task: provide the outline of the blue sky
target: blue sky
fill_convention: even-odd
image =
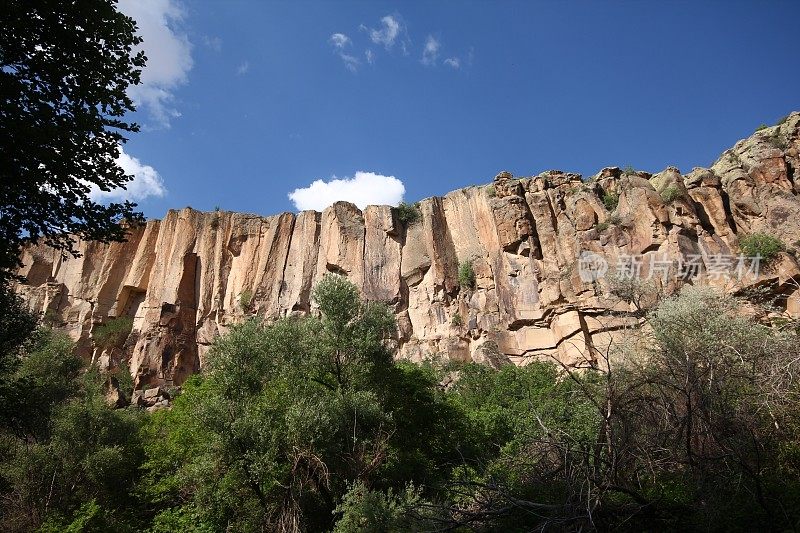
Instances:
[[[709,166],[723,150],[750,134],[761,123],[771,124],[790,111],[800,109],[800,75],[796,23],[800,16],[800,2],[429,2],[198,2],[171,0],[122,0],[121,9],[138,20],[150,62],[143,76],[145,84],[131,92],[140,106],[135,119],[145,127],[125,145],[126,166],[138,174],[134,195],[147,216],[159,218],[170,208],[222,209],[267,214],[298,209],[287,195],[318,180],[360,178],[353,183],[319,184],[302,197],[300,207],[333,201],[337,193],[358,201],[391,202],[402,189],[408,202],[473,184],[486,183],[501,169],[523,176],[555,168],[590,175],[612,164],[656,172],[672,164],[687,172],[694,166]]]

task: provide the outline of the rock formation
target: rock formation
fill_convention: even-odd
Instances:
[[[341,201],[321,212],[284,213],[268,217],[218,211],[207,213],[185,208],[133,231],[127,243],[80,243],[81,258],[68,260],[45,246],[33,246],[23,252],[25,282],[17,288],[47,320],[65,329],[77,342],[78,351],[107,368],[126,362],[138,387],[178,385],[201,368],[213,339],[250,314],[270,319],[315,311],[310,295],[313,284],[329,272],[347,276],[361,288],[366,299],[385,302],[396,312],[399,355],[416,360],[439,354],[458,361],[474,360],[496,365],[553,357],[570,366],[597,365],[597,355],[637,320],[636,303],[614,296],[614,280],[622,279],[620,271],[636,264],[636,275],[667,294],[684,283],[707,283],[734,293],[763,285],[780,295],[784,312],[800,315],[800,270],[793,254],[782,253],[756,275],[750,262],[737,263],[740,236],[761,231],[781,239],[789,253],[800,247],[800,113],[793,113],[779,125],[761,130],[727,150],[711,168],[696,168],[685,175],[672,166],[654,175],[611,167],[584,181],[579,175],[554,170],[520,180],[502,171],[490,186],[474,186],[420,201],[417,221],[404,223],[390,206],[368,206],[364,211]],[[99,349],[93,341],[93,332],[118,316],[132,318],[132,330],[123,344]],[[468,262],[475,274],[474,286],[460,286],[458,266]],[[609,266],[605,276],[587,275],[586,258]],[[722,259],[727,258],[726,275],[719,273]]]

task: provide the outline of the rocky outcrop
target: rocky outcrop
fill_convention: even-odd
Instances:
[[[366,299],[386,302],[396,312],[398,355],[415,360],[439,355],[461,361],[474,360],[495,366],[550,357],[571,366],[602,365],[610,344],[639,322],[641,301],[614,286],[629,273],[646,282],[646,291],[670,293],[685,283],[714,285],[736,293],[757,285],[771,285],[786,313],[800,315],[800,269],[794,256],[784,252],[756,275],[749,261],[738,262],[740,236],[761,231],[780,238],[790,253],[800,242],[800,115],[794,112],[779,126],[763,129],[726,152],[709,168],[697,168],[685,175],[673,166],[653,175],[608,167],[586,181],[576,174],[554,171],[518,179],[502,171],[490,186],[470,187],[419,202],[419,219],[406,225],[391,206],[370,206],[363,211],[341,201],[321,212],[285,213],[269,217],[223,212],[175,211],[132,232],[128,242],[105,245],[89,242],[80,243],[81,258],[68,260],[43,245],[25,249],[20,273],[28,280],[17,287],[34,308],[75,337],[79,352],[108,368],[126,362],[139,388],[178,385],[203,366],[212,339],[251,314],[268,320],[315,311],[310,288],[327,273],[345,275],[360,287]],[[123,316],[133,318],[133,328],[124,345],[100,350],[92,340],[93,332],[105,322]],[[460,286],[459,266],[469,262],[475,275],[475,286]]]

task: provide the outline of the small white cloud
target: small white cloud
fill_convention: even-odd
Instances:
[[[307,187],[296,189],[287,195],[298,210],[314,210],[321,211],[337,201],[350,201],[363,210],[367,205],[396,205],[402,201],[405,190],[403,182],[394,176],[387,176],[370,172],[358,171],[351,177],[340,179],[334,176],[327,182],[320,179],[316,180]]]
[[[368,64],[373,64],[375,60],[375,57],[373,52],[369,49],[368,48],[365,52],[365,57]]]
[[[346,68],[352,72],[356,73],[360,64],[359,59],[352,55],[345,52],[344,49],[351,45],[352,43],[349,37],[342,33],[333,33],[329,39],[329,43],[333,46],[335,52],[342,60]]]
[[[163,181],[158,172],[151,166],[142,164],[140,160],[127,154],[120,145],[120,154],[116,161],[119,166],[129,175],[133,175],[133,180],[127,183],[125,189],[119,188],[109,191],[103,191],[92,183],[89,198],[96,202],[104,202],[108,201],[119,202],[127,200],[134,201],[139,201],[152,196],[163,197],[166,193]]]
[[[346,68],[351,71],[355,73],[360,65],[360,61],[354,56],[342,53],[340,56],[344,63]]]
[[[431,35],[428,35],[425,44],[421,61],[425,66],[434,66],[438,58],[439,50],[441,46],[440,42]]]
[[[236,75],[240,76],[245,74],[249,71],[250,67],[249,61],[245,60],[237,67],[236,71]]]
[[[138,27],[138,33],[144,41],[134,50],[143,49],[148,58],[146,65],[141,74],[141,85],[129,87],[129,94],[136,104],[146,108],[158,127],[169,128],[171,118],[179,117],[180,113],[174,107],[174,91],[188,80],[188,72],[192,69],[191,45],[186,35],[179,28],[184,16],[184,10],[176,0],[119,0],[119,10],[134,19]]]
[[[405,30],[402,21],[398,15],[386,15],[381,20],[381,29],[368,28],[362,24],[360,27],[367,32],[373,43],[382,45],[387,49],[391,49],[397,40]]]
[[[352,42],[349,37],[345,34],[341,33],[333,33],[330,38],[329,41],[335,48],[342,49]]]
[[[456,70],[460,69],[461,63],[460,64],[460,59],[456,57],[450,57],[452,58],[447,58],[444,60],[444,64]]]

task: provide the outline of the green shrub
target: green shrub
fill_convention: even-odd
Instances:
[[[789,119],[790,115],[787,114],[777,121],[776,125],[781,125],[783,124]]]
[[[235,325],[226,334],[217,338],[209,353],[208,371],[185,382],[171,409],[154,412],[146,429],[149,479],[142,485],[156,497],[169,497],[168,506],[191,506],[198,514],[197,521],[165,516],[162,531],[188,531],[183,526],[206,522],[210,531],[333,531],[336,517],[342,522],[336,531],[419,531],[431,528],[404,523],[407,508],[416,505],[416,491],[406,498],[406,488],[411,480],[423,487],[441,487],[453,464],[460,462],[458,412],[444,401],[434,371],[408,362],[396,362],[387,342],[397,331],[393,313],[382,303],[361,301],[359,289],[344,277],[329,273],[316,286],[311,294],[319,309],[320,315],[284,319],[268,324],[254,318]],[[366,476],[375,491],[353,487]],[[297,529],[281,528],[291,520]],[[286,506],[288,497],[299,503]],[[365,465],[372,470],[368,478],[364,472]]]
[[[405,490],[394,491],[390,488],[385,492],[368,489],[361,481],[353,484],[334,512],[341,517],[337,522],[333,533],[351,533],[356,531],[365,533],[391,531],[414,531],[425,529],[425,524],[421,522],[420,510],[424,508],[420,490],[409,484]]]
[[[403,224],[410,225],[415,223],[421,218],[421,214],[418,203],[412,204],[401,202],[397,207],[398,218]]]
[[[250,307],[252,303],[253,295],[253,291],[246,289],[239,294],[239,303],[240,307],[243,311],[247,311]]]
[[[491,198],[492,198],[496,196],[496,191],[494,185],[489,185],[485,188],[487,195]]]
[[[680,188],[675,185],[670,185],[661,192],[661,197],[665,203],[670,203],[682,196]]]
[[[51,309],[47,309],[42,318],[42,322],[44,326],[51,327],[59,327],[64,325],[63,321],[57,311]]]
[[[607,221],[603,221],[605,222],[600,222],[595,225],[595,229],[599,232],[602,232],[608,229],[610,225]]]
[[[761,131],[769,127],[767,125],[762,123],[755,129],[756,132]]]
[[[627,165],[629,166],[624,167],[622,171],[623,176],[624,175],[632,175],[636,173],[636,171],[633,166]]]
[[[124,316],[115,318],[106,323],[99,326],[92,332],[92,337],[96,346],[102,349],[106,349],[121,345],[130,334],[133,324],[133,318]]]
[[[457,327],[461,327],[463,324],[463,320],[459,312],[457,311],[456,311],[451,320],[451,322],[452,326]]]
[[[10,285],[6,283],[0,283],[0,381],[18,362],[16,354],[37,328],[40,316],[29,309],[26,302],[14,292]]]
[[[764,262],[769,262],[785,249],[784,244],[777,238],[768,234],[762,233],[754,233],[741,238],[739,244],[740,249],[743,255],[750,257],[760,256]]]
[[[608,211],[613,211],[617,208],[619,201],[619,194],[610,191],[603,194],[602,201]]]
[[[134,382],[128,365],[123,361],[118,365],[113,374],[117,379],[120,390],[129,397],[133,390],[134,386]]]
[[[459,264],[458,275],[458,279],[460,286],[466,288],[470,289],[474,289],[476,281],[474,270],[470,261],[463,261]]]

